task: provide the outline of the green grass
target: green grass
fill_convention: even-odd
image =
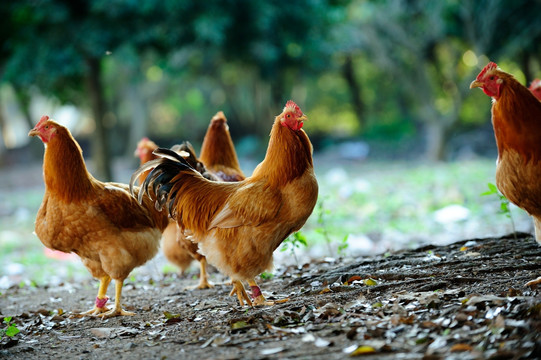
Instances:
[[[495,165],[493,160],[477,160],[467,162],[439,164],[407,163],[375,163],[355,164],[345,167],[330,168],[319,174],[320,196],[314,213],[303,230],[311,243],[326,243],[330,237],[335,253],[345,237],[349,236],[349,242],[355,241],[355,237],[368,235],[374,239],[383,239],[392,246],[394,237],[399,243],[397,247],[415,247],[427,242],[442,243],[467,237],[492,235],[512,231],[512,224],[506,217],[499,214],[500,206],[498,197],[480,196],[487,188],[487,183],[494,182]],[[461,205],[470,211],[468,219],[454,223],[444,224],[437,222],[434,218],[435,211],[450,205]],[[514,208],[512,212],[526,224],[529,220],[521,209]],[[317,220],[323,216],[325,228]]]
[[[297,246],[294,250],[298,256],[310,248],[320,247],[324,256],[335,256],[353,254],[357,244],[365,236],[374,242],[374,252],[383,252],[389,249],[410,248],[429,243],[442,243],[467,238],[480,237],[511,232],[512,226],[509,219],[500,213],[500,200],[494,196],[481,196],[487,189],[487,183],[494,183],[494,160],[478,160],[465,162],[431,165],[420,163],[395,162],[391,163],[345,163],[340,166],[315,163],[320,190],[318,202],[313,214],[301,231],[309,246]],[[0,280],[11,271],[7,277],[11,283],[27,285],[76,280],[90,277],[79,261],[62,261],[46,257],[43,251],[44,247],[33,233],[35,215],[40,204],[43,190],[38,188],[25,191],[0,191],[1,212],[7,214],[0,217]],[[435,211],[454,204],[464,206],[470,211],[468,219],[448,224],[437,223],[434,218]],[[524,230],[532,223],[521,209],[512,206],[511,210],[518,230]],[[161,263],[152,265],[158,271],[175,271],[172,267]],[[292,246],[290,242],[289,248],[281,253],[287,255]]]

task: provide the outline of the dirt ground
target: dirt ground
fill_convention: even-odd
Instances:
[[[96,294],[96,282],[66,283],[56,287],[11,287],[0,295],[0,314],[4,317],[11,316],[20,332],[13,337],[3,336],[0,342],[0,356],[15,359],[69,358],[74,359],[172,359],[176,358],[195,359],[341,359],[353,356],[382,359],[508,359],[537,358],[541,352],[541,290],[524,287],[524,283],[541,275],[541,248],[529,234],[518,234],[496,239],[465,240],[443,247],[429,246],[418,249],[364,258],[314,261],[301,267],[280,269],[272,279],[260,280],[263,293],[270,299],[290,299],[272,307],[240,307],[235,297],[229,297],[230,285],[220,284],[209,290],[183,290],[187,286],[195,284],[197,280],[170,275],[158,281],[139,279],[127,282],[123,294],[125,309],[136,312],[135,316],[109,319],[79,318],[72,315],[91,308]]]

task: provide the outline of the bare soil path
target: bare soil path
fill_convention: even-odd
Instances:
[[[313,262],[298,268],[282,269],[273,279],[261,281],[261,288],[269,299],[291,299],[274,307],[240,308],[235,297],[228,297],[230,286],[221,284],[210,290],[183,290],[195,280],[168,276],[159,281],[127,282],[123,299],[127,310],[136,312],[137,316],[108,319],[78,318],[72,314],[91,308],[96,291],[94,281],[77,284],[64,284],[58,287],[11,287],[0,295],[0,313],[2,317],[12,317],[20,333],[12,337],[3,336],[0,342],[0,357],[19,359],[67,358],[72,359],[219,359],[341,359],[356,355],[376,359],[507,359],[538,358],[541,353],[541,292],[525,287],[524,283],[541,275],[541,248],[530,235],[522,233],[501,238],[464,240],[447,246],[426,246],[422,248],[366,258]]]

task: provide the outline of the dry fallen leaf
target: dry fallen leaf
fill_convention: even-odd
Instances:
[[[373,347],[369,346],[358,346],[357,349],[350,353],[350,356],[356,356],[367,355],[376,353],[376,351]]]
[[[274,348],[264,349],[260,351],[260,354],[266,356],[266,355],[270,355],[278,353],[283,351],[285,349],[282,347],[278,347]]]
[[[234,330],[238,330],[244,328],[248,326],[248,323],[244,321],[238,321],[231,324],[231,329]]]
[[[473,349],[473,347],[471,345],[462,343],[459,343],[454,345],[450,348],[450,352],[455,352],[472,351]]]
[[[376,280],[369,278],[364,280],[364,284],[368,286],[374,286],[378,284]]]
[[[102,338],[110,338],[113,333],[113,329],[111,328],[91,328],[90,330],[91,334],[97,337]]]
[[[282,328],[278,327],[268,324],[266,324],[267,328],[274,331],[292,334],[297,334],[306,333],[306,329],[304,327],[290,328]]]
[[[319,292],[319,294],[323,294],[331,292],[330,288],[328,286],[324,288]]]

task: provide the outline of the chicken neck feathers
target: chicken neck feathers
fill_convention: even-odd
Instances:
[[[500,99],[494,101],[492,109],[492,118],[498,150],[499,158],[502,158],[503,152],[511,150],[517,151],[522,157],[525,162],[532,161],[536,163],[541,160],[541,119],[541,102],[526,88],[510,75],[503,72],[498,74],[503,81]]]

